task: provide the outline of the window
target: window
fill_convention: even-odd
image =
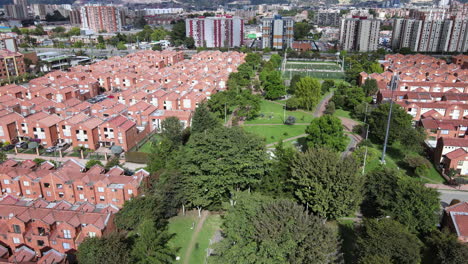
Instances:
[[[79,194],[79,199],[84,200],[85,199],[83,194]]]
[[[56,240],[53,240],[51,241],[52,245],[56,245],[57,244]]]
[[[38,227],[38,234],[40,235],[44,235],[45,233],[45,229],[42,227]]]
[[[25,186],[30,186],[29,182],[28,181],[24,181],[23,184]]]
[[[13,237],[13,243],[16,244],[20,244],[20,242],[21,242],[19,238],[15,237]]]
[[[461,160],[457,162],[458,167],[459,166],[463,166],[464,161],[462,160]]]
[[[27,189],[25,192],[28,196],[29,195],[31,194],[31,191]]]
[[[58,189],[62,189],[63,187],[63,185],[61,184],[56,184],[56,186]]]
[[[69,230],[63,230],[64,239],[65,238],[71,238],[71,231]]]
[[[62,243],[63,248],[66,249],[70,249],[70,244],[68,243]]]
[[[98,192],[104,192],[104,188],[102,187],[98,187]]]
[[[8,184],[6,185],[10,184],[10,181],[8,179],[4,179],[4,184]]]
[[[105,201],[105,197],[104,196],[100,196],[100,201]]]
[[[133,194],[133,190],[129,189],[128,192],[129,195]]]
[[[40,246],[44,246],[44,241],[40,240],[37,240],[37,245]]]
[[[96,237],[96,233],[94,232],[88,232],[88,237],[92,238],[95,237]]]
[[[45,193],[47,194],[45,195],[50,197],[51,195],[51,193],[52,192],[48,191]]]
[[[83,190],[83,186],[77,186],[77,190],[82,191]]]
[[[115,189],[111,189],[112,192],[117,192],[117,190]]]
[[[441,130],[441,134],[445,135],[449,134],[449,130]]]
[[[12,226],[13,228],[13,232],[18,234],[21,233],[21,229],[19,225],[14,225]]]
[[[44,187],[47,188],[51,187],[50,186],[50,183],[44,183]]]
[[[59,197],[62,198],[64,197],[64,193],[63,192],[59,192]]]

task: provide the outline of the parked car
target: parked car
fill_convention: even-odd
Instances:
[[[3,152],[4,151],[8,151],[11,150],[16,146],[12,144],[8,144],[10,145],[6,145],[2,147]]]
[[[69,147],[70,147],[70,144],[68,143],[62,142],[64,143],[58,143],[56,146],[58,149],[65,150]]]
[[[48,153],[52,153],[58,150],[59,148],[56,146],[51,146],[53,147],[48,147],[45,151]]]
[[[28,148],[28,143],[24,141],[20,142],[19,141],[16,145],[17,148],[21,148],[26,149]]]

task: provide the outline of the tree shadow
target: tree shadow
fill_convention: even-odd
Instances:
[[[340,237],[342,241],[341,247],[343,253],[344,263],[351,264],[357,263],[356,248],[356,241],[357,237],[356,230],[354,224],[355,223],[338,223],[338,232]]]

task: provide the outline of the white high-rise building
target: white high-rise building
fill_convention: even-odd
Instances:
[[[82,28],[90,29],[97,33],[101,31],[105,31],[109,33],[117,32],[122,30],[123,18],[121,14],[121,10],[117,7],[112,5],[106,5],[90,4],[82,7],[80,12],[81,18],[81,22]]]
[[[290,17],[282,17],[277,15],[272,18],[266,18],[262,19],[262,47],[267,48],[282,49],[291,47],[294,40],[294,20]]]
[[[424,20],[406,19],[396,19],[394,22],[392,37],[392,49],[397,50],[407,48],[414,52],[468,52],[468,20],[453,19],[437,20],[428,19]]]
[[[341,20],[340,37],[340,44],[342,49],[348,51],[356,51],[363,52],[374,51],[378,49],[379,36],[380,24],[380,20],[374,19],[352,18],[347,18]]]
[[[243,44],[244,34],[244,20],[238,17],[226,16],[218,16],[214,17],[203,17],[188,19],[186,19],[186,36],[194,39],[196,47],[207,47],[211,48],[228,47],[239,47]]]

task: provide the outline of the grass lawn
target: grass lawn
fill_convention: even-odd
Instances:
[[[397,144],[397,145],[387,147],[387,152],[385,158],[386,166],[392,168],[398,168],[404,171],[408,175],[416,177],[410,168],[406,167],[403,161],[406,155],[411,154],[416,154],[409,151],[405,150],[403,146]],[[445,179],[440,175],[431,162],[431,166],[427,174],[422,177],[419,177],[420,181],[424,183],[444,183]],[[376,157],[367,163],[365,171],[369,172],[377,168],[381,165],[380,161],[382,153],[382,147],[374,145],[369,151],[375,154],[372,155]]]
[[[303,71],[289,71],[286,69],[283,73],[283,78],[286,79],[290,79],[295,75],[299,75],[303,77],[308,76],[313,78],[322,79],[331,79],[336,81],[340,81],[345,78],[345,74],[342,72],[323,72]]]
[[[333,115],[336,117],[342,117],[352,119],[350,115],[350,113],[351,112],[340,109],[336,109],[335,113]]]
[[[152,153],[151,152],[151,145],[154,140],[158,140],[161,138],[157,134],[153,136],[142,145],[138,150],[138,152]]]
[[[261,105],[260,113],[258,117],[253,120],[249,120],[244,123],[246,124],[283,124],[283,118],[284,114],[282,105],[266,100],[262,100]],[[286,111],[286,119],[288,116],[292,116],[296,117],[296,123],[310,123],[313,118],[313,112],[291,111]]]
[[[258,135],[266,139],[266,144],[277,142],[284,139],[300,135],[305,134],[305,130],[308,125],[274,125],[270,126],[266,125],[260,126],[244,126],[243,128],[247,131]]]
[[[169,232],[175,234],[175,236],[170,243],[174,248],[180,248],[176,255],[180,257],[179,263],[183,263],[185,254],[193,235],[194,231],[199,219],[196,215],[187,215],[185,216],[178,216],[174,217],[169,220]],[[209,245],[209,241],[213,236],[216,230],[220,229],[221,223],[221,219],[220,215],[209,215],[205,221],[201,231],[198,235],[197,239],[188,263],[205,263],[206,250]],[[195,227],[192,229],[192,225]]]

